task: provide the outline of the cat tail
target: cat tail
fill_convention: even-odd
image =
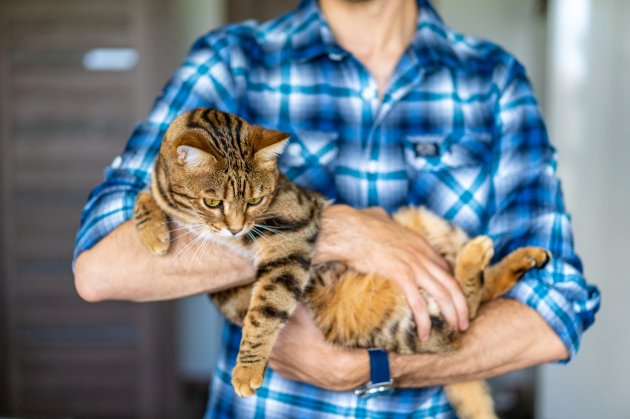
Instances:
[[[486,382],[482,380],[466,382],[452,384],[445,386],[445,391],[448,399],[460,419],[496,419],[497,417],[494,411],[494,406],[489,387]]]

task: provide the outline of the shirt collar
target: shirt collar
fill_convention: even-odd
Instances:
[[[292,59],[299,62],[307,62],[320,56],[326,54],[333,60],[341,60],[349,53],[339,46],[335,40],[331,30],[319,6],[317,0],[303,0],[294,15],[295,22],[291,35],[290,44],[291,52],[287,55]]]
[[[284,47],[290,49],[282,55],[298,62],[307,62],[325,54],[333,60],[341,60],[350,54],[338,45],[326,20],[319,7],[317,0],[302,0],[301,4],[293,14],[289,40]],[[450,65],[457,61],[457,56],[451,40],[453,33],[444,23],[428,0],[417,0],[420,12],[415,36],[410,46],[410,52],[414,54],[422,67],[429,67],[438,63]]]

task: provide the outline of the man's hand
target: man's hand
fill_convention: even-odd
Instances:
[[[322,262],[336,260],[340,260],[356,270],[362,272],[376,273],[392,280],[402,289],[413,312],[418,328],[418,334],[421,340],[426,341],[429,337],[431,325],[426,305],[417,289],[422,288],[436,300],[446,320],[454,327],[464,330],[468,329],[468,311],[465,299],[458,284],[450,273],[449,266],[443,259],[420,235],[397,223],[382,209],[376,208],[357,210],[347,206],[337,205],[326,210],[322,224],[322,233],[319,240],[317,261]]]
[[[323,336],[314,323],[310,313],[300,304],[293,314],[289,322],[280,332],[273,348],[269,362],[269,367],[276,371],[285,378],[308,383],[321,388],[336,391],[350,391],[369,381],[369,358],[366,350],[354,350],[331,345],[325,341]]]

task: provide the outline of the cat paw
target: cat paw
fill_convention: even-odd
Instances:
[[[147,226],[138,232],[140,239],[143,244],[152,254],[160,256],[167,254],[170,244],[170,233],[166,227],[162,228],[161,228]]]
[[[522,253],[522,258],[523,268],[528,270],[531,269],[542,269],[548,264],[552,257],[551,253],[547,250],[542,248],[536,247],[528,247],[519,249]]]
[[[262,385],[264,378],[265,364],[255,364],[249,365],[237,364],[232,372],[232,383],[235,391],[239,397],[248,397],[253,395]]]
[[[456,264],[456,277],[461,278],[469,278],[480,273],[481,271],[487,267],[494,254],[494,249],[492,240],[486,236],[478,236],[467,243],[459,253]]]
[[[139,193],[135,203],[133,217],[136,230],[143,245],[154,255],[163,255],[167,253],[170,243],[170,232],[168,227],[166,214],[163,213],[148,190]]]

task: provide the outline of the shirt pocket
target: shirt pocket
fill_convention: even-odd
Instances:
[[[404,145],[405,159],[409,168],[416,171],[451,169],[485,165],[492,159],[493,135],[488,133],[466,133],[457,135],[432,134],[426,135],[410,135],[405,138]]]
[[[279,159],[280,170],[291,180],[302,186],[317,190],[328,196],[332,195],[334,188],[334,173],[337,162],[338,150],[338,133],[321,131],[308,131],[303,130],[292,132],[287,147]]]

